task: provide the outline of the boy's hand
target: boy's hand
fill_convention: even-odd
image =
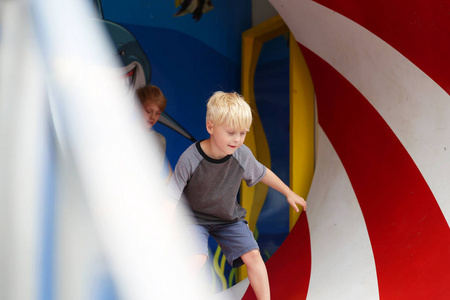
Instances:
[[[305,200],[302,197],[298,195],[293,192],[292,192],[287,196],[287,200],[289,204],[293,207],[296,212],[299,212],[299,209],[297,205],[298,205],[302,206],[304,211],[306,211],[306,209],[307,205]]]
[[[299,209],[297,205],[301,205],[305,211],[306,209],[306,201],[301,197],[295,193],[279,178],[269,169],[267,167],[265,176],[261,180],[261,182],[278,191],[283,194],[286,198],[289,204],[293,207],[296,212],[299,212]]]

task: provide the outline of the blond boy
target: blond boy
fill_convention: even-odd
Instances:
[[[199,270],[207,260],[209,234],[213,237],[221,247],[231,267],[238,267],[245,263],[247,267],[249,280],[258,299],[270,299],[270,290],[267,272],[256,241],[245,220],[246,210],[237,203],[237,196],[242,180],[246,181],[248,186],[253,186],[260,181],[280,192],[286,197],[289,204],[298,212],[297,204],[306,209],[306,203],[304,199],[296,194],[287,186],[270,170],[257,161],[248,147],[243,144],[252,122],[252,113],[249,106],[242,96],[237,93],[216,92],[209,99],[207,104],[206,125],[210,138],[205,140],[199,141],[189,147],[180,157],[171,180],[172,186],[175,190],[175,199],[179,200],[183,196],[190,210],[195,221],[190,227],[190,231],[201,241],[196,253],[192,258],[193,269]]]

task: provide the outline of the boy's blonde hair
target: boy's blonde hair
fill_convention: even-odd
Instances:
[[[154,103],[158,106],[161,111],[165,110],[167,104],[167,100],[162,92],[158,87],[154,85],[149,84],[139,88],[136,90],[136,94],[138,97],[142,105],[143,105],[148,102],[150,102]]]
[[[249,130],[252,122],[252,112],[249,105],[240,94],[233,92],[229,93],[218,91],[213,94],[208,100],[207,107],[206,121],[210,121],[216,126],[224,125],[240,131],[241,130]]]

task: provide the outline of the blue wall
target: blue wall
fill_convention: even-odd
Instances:
[[[179,17],[172,17],[177,10],[174,5],[174,1],[144,1],[140,0],[122,1],[107,0],[102,2],[104,19],[118,23],[131,31],[141,45],[148,57],[152,67],[152,83],[160,87],[168,100],[166,112],[194,136],[197,140],[208,138],[205,127],[206,101],[212,93],[218,90],[231,91],[240,91],[241,33],[251,27],[251,1],[232,0],[222,1],[213,1],[215,8],[203,15],[198,22],[192,19],[191,14]],[[172,130],[160,124],[156,124],[154,128],[165,136],[167,141],[167,155],[173,167],[182,153],[192,142]]]

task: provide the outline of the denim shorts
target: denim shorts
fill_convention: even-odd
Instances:
[[[229,264],[234,268],[240,267],[244,264],[241,258],[242,255],[252,250],[256,249],[260,250],[253,234],[249,228],[247,222],[245,220],[231,223],[210,225],[197,225],[199,224],[190,225],[193,232],[199,243],[195,248],[197,254],[203,254],[208,256],[208,239],[210,235],[213,237],[221,248]]]

